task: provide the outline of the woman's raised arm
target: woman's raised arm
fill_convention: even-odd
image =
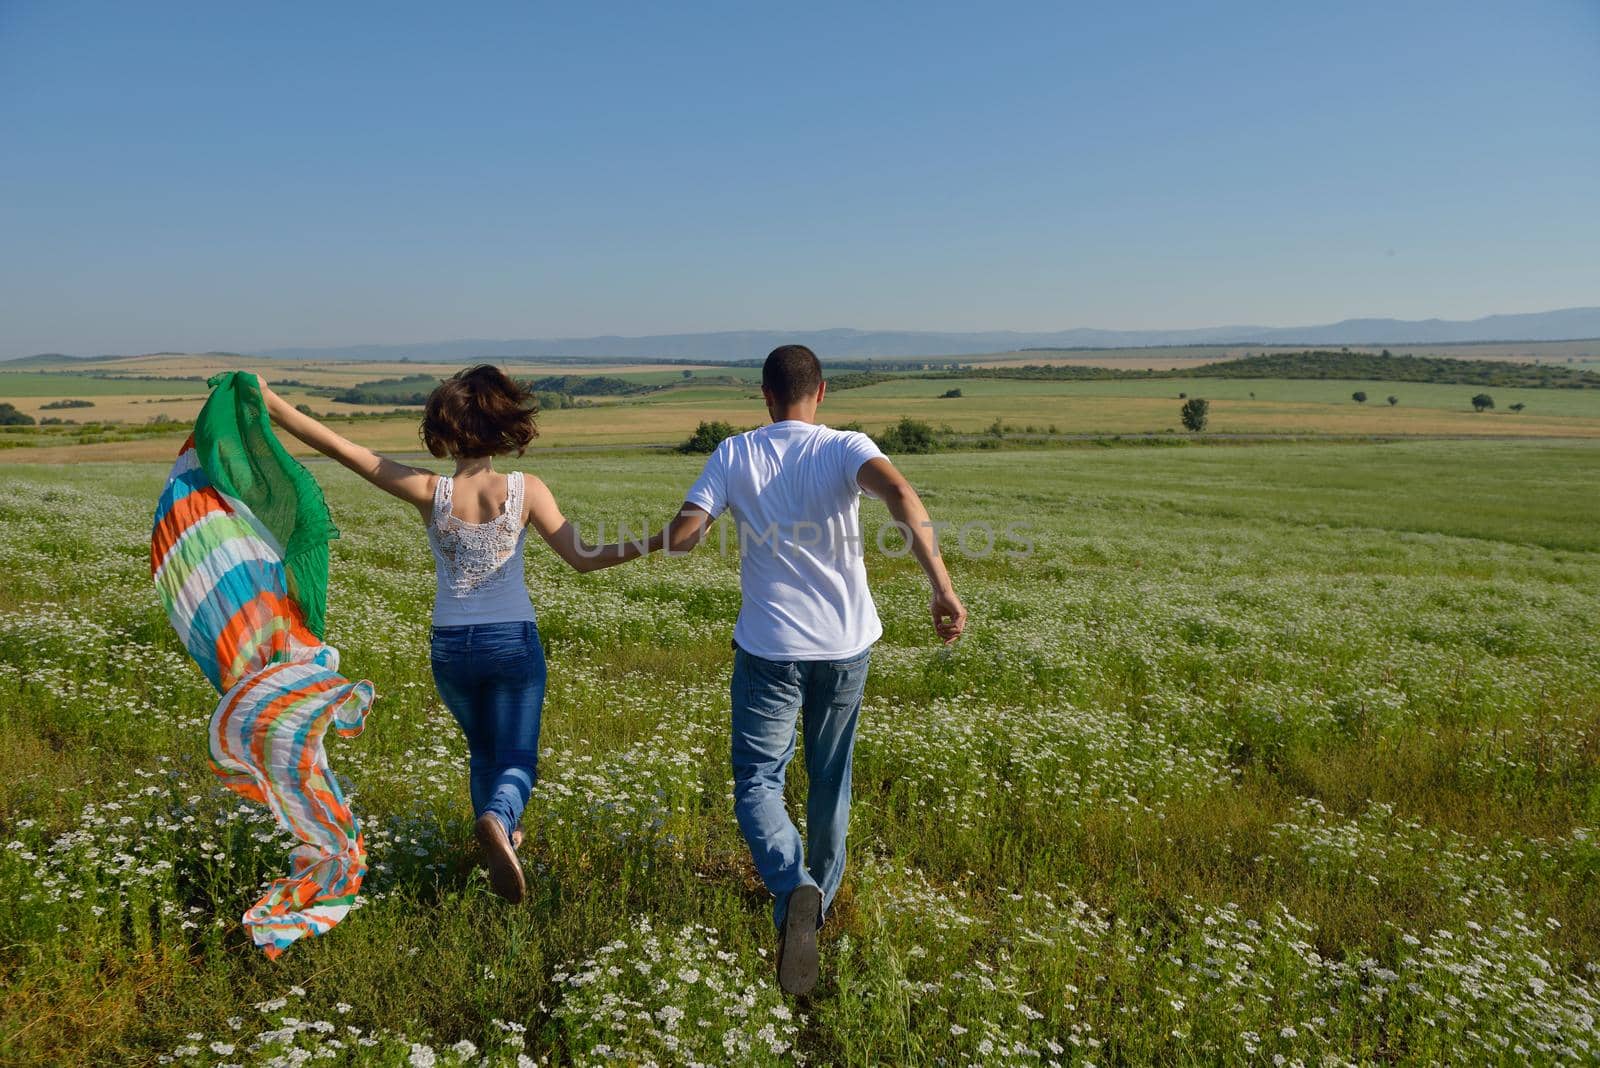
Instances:
[[[257,376],[269,415],[280,428],[310,447],[347,467],[377,487],[424,510],[430,508],[437,476],[432,472],[398,462],[349,440],[312,417],[296,409],[273,391]]]

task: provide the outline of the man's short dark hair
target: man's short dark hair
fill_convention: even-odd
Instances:
[[[821,364],[814,352],[804,345],[790,344],[775,348],[764,361],[761,383],[777,403],[789,405],[814,395],[823,380]]]

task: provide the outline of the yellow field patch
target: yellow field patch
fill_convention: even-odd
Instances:
[[[53,417],[78,423],[117,423],[138,424],[156,421],[155,417],[164,415],[176,420],[192,421],[205,401],[204,394],[178,397],[170,393],[153,392],[145,395],[105,395],[82,397],[92,403],[92,407],[49,410],[43,405],[76,396],[68,392],[57,398],[52,396],[19,398],[11,401],[19,410],[40,420]]]

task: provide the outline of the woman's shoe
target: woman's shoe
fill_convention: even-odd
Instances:
[[[501,821],[491,813],[486,813],[475,820],[474,833],[483,854],[491,887],[495,893],[511,904],[521,904],[525,893],[525,882],[519,861]]]

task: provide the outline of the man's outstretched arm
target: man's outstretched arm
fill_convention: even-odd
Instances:
[[[966,610],[957,596],[939,551],[932,522],[917,492],[887,459],[875,458],[864,463],[856,477],[861,488],[883,501],[908,538],[913,554],[924,571],[932,590],[931,611],[935,632],[946,645],[954,642],[963,632],[967,618]]]
[[[650,538],[647,551],[652,552],[664,549],[669,556],[691,552],[703,539],[712,521],[710,513],[694,503],[685,502],[678,513],[660,533]]]

